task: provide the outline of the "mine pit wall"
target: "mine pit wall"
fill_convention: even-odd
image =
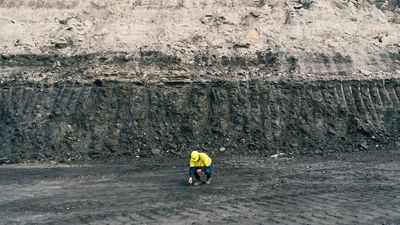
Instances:
[[[90,85],[84,85],[67,83],[47,84],[27,84],[5,83],[1,85],[0,108],[0,135],[1,163],[14,163],[32,160],[50,160],[63,161],[86,160],[108,160],[125,158],[148,157],[154,153],[166,156],[185,156],[193,146],[198,145],[214,154],[219,153],[219,147],[227,148],[222,154],[273,154],[278,151],[299,154],[322,154],[330,152],[395,148],[399,144],[400,118],[400,80],[386,80],[340,81],[319,81],[305,83],[285,82],[271,82],[255,80],[237,82],[229,81],[220,81],[201,83],[165,83],[155,84],[95,81]]]

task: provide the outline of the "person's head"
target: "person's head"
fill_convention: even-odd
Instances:
[[[198,161],[199,159],[199,152],[197,151],[192,151],[191,156],[191,160],[194,161]]]

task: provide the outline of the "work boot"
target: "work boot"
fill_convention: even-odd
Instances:
[[[197,186],[201,184],[201,181],[200,180],[196,180],[194,183],[194,186]]]
[[[206,184],[210,184],[211,182],[211,177],[207,179]]]

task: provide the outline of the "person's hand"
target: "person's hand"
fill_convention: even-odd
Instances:
[[[192,177],[189,177],[188,183],[191,184],[192,184],[193,180]]]
[[[201,169],[197,169],[196,171],[197,173],[201,173],[203,171]]]

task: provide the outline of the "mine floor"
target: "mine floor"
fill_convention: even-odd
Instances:
[[[366,151],[354,153],[344,153],[326,156],[300,157],[274,159],[269,157],[215,157],[216,167],[211,185],[190,186],[186,184],[187,169],[186,160],[180,159],[144,159],[125,162],[101,164],[24,164],[0,166],[0,224],[52,224],[56,225],[77,224],[232,224],[400,224],[400,151]]]

